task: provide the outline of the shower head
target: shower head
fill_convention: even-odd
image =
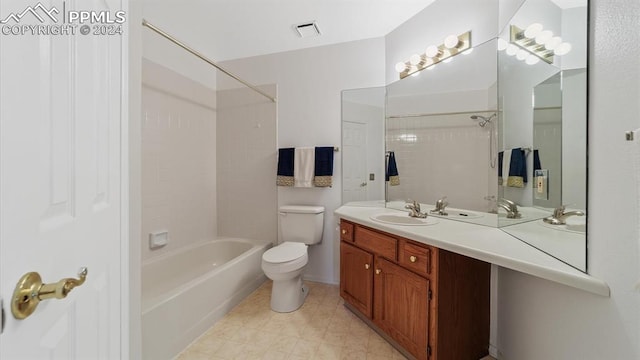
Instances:
[[[487,123],[490,123],[492,119],[496,116],[496,113],[493,114],[488,117],[488,118],[481,115],[471,115],[470,118],[474,120],[482,120],[478,123],[480,127],[484,127]]]

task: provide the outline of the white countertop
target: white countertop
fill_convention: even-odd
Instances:
[[[338,217],[370,227],[419,242],[500,266],[580,289],[603,296],[610,296],[609,286],[604,282],[580,271],[527,244],[496,228],[439,218],[437,225],[411,226],[385,224],[372,220],[371,216],[382,213],[389,213],[406,214],[406,212],[382,207],[367,207],[343,205],[334,212]]]

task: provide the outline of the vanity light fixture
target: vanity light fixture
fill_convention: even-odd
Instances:
[[[422,70],[431,68],[436,64],[448,60],[450,61],[452,57],[471,49],[471,30],[459,35],[450,35],[445,38],[442,44],[438,46],[434,45],[428,46],[423,54],[415,54],[410,57],[408,62],[399,62],[395,65],[395,69],[399,74],[400,80],[410,75],[416,76]]]
[[[518,60],[522,60],[531,65],[537,63],[537,61],[529,59],[529,56],[524,56],[522,53],[523,50],[550,64],[554,62],[554,55],[559,56],[567,54],[571,49],[571,44],[563,41],[561,37],[555,36],[551,30],[544,30],[543,25],[537,23],[533,23],[524,30],[514,25],[510,26],[510,43],[507,48],[507,54],[512,55],[517,55]],[[518,47],[520,51],[514,51],[513,48],[514,45]]]

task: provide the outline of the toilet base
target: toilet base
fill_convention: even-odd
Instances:
[[[309,292],[309,290],[307,286],[303,284],[302,276],[298,276],[288,280],[274,280],[272,285],[271,302],[271,309],[276,312],[284,313],[293,312],[302,306]]]

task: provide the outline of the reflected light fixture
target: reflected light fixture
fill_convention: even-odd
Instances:
[[[404,62],[400,62],[395,65],[395,69],[399,74],[400,80],[410,75],[417,75],[417,73],[425,69],[430,69],[438,63],[447,60],[448,63],[452,57],[471,49],[471,30],[459,35],[448,35],[444,40],[442,45],[431,45],[426,48],[423,54],[415,54],[410,57],[408,61]]]
[[[553,32],[549,30],[544,30],[543,25],[539,23],[533,23],[523,30],[515,25],[510,25],[510,43],[506,48],[507,55],[515,55],[518,59],[526,62],[527,64],[532,65],[538,62],[530,58],[526,53],[531,54],[544,61],[550,64],[554,62],[554,56],[560,56],[565,55],[572,50],[571,44],[563,41],[560,36],[554,36]],[[500,41],[497,48],[501,51]],[[525,51],[524,55],[521,51]]]

